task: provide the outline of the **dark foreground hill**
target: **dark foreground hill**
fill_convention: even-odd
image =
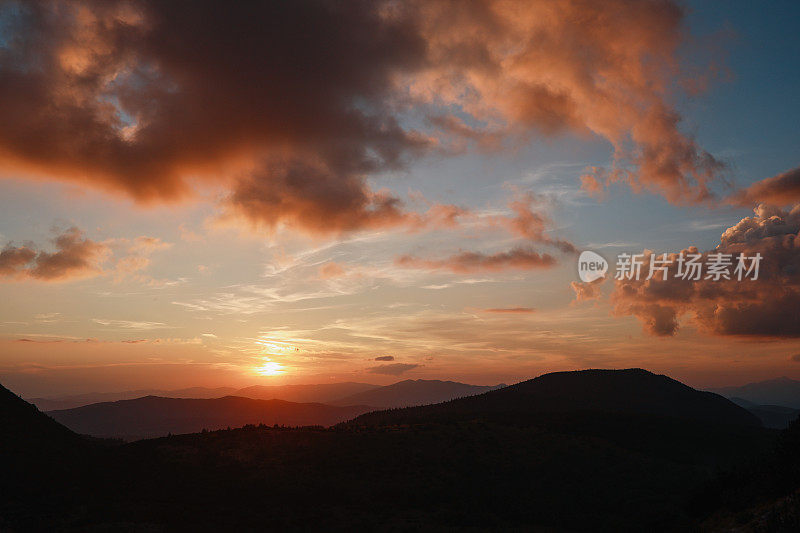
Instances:
[[[356,425],[381,424],[404,424],[445,420],[481,418],[495,420],[521,421],[546,413],[577,413],[581,412],[647,414],[714,423],[744,426],[760,426],[761,422],[755,415],[717,394],[696,390],[666,376],[654,374],[641,369],[621,370],[590,370],[550,373],[537,378],[482,394],[433,405],[368,413],[351,422]]]
[[[258,400],[231,396],[214,399],[184,399],[149,396],[142,398],[101,403],[65,410],[52,411],[47,413],[60,423],[78,433],[99,437],[133,439],[165,436],[169,434],[192,433],[205,429],[212,430],[255,424],[298,426],[329,426],[349,419],[372,408],[362,406],[338,407],[315,403],[297,403],[280,400]]]
[[[800,487],[798,469],[776,467],[800,455],[797,438],[775,438],[777,433],[752,423],[752,419],[651,373],[622,371],[622,381],[637,391],[661,384],[681,407],[664,412],[664,394],[642,393],[628,396],[644,408],[623,404],[615,387],[578,393],[584,400],[559,402],[556,410],[507,409],[511,399],[522,400],[524,395],[496,397],[497,391],[441,405],[435,417],[397,422],[396,414],[428,411],[427,407],[388,411],[366,423],[341,424],[332,428],[279,428],[260,426],[168,437],[118,445],[81,441],[84,451],[81,456],[56,456],[65,468],[31,473],[28,491],[10,490],[0,498],[0,531],[100,531],[412,530],[677,531],[715,523],[714,516],[725,518],[726,509],[768,503],[787,494],[786,487]],[[586,386],[581,373],[570,373],[556,379],[572,391]],[[4,460],[48,458],[55,452],[19,450]],[[727,482],[717,471],[734,473],[736,484]],[[556,388],[551,397],[562,398],[569,393]],[[744,465],[762,465],[752,470],[736,470]],[[31,408],[27,417],[43,416]],[[768,472],[779,472],[779,483]],[[14,430],[27,427],[23,419]]]
[[[406,380],[390,385],[361,392],[330,402],[334,405],[368,405],[382,409],[423,405],[443,402],[454,399],[478,394],[499,388],[506,385],[488,386],[473,385],[450,381],[417,379],[419,380]]]
[[[38,411],[36,407],[25,401],[4,387],[0,385],[0,437],[0,450],[7,451],[22,448],[38,448],[49,449],[77,439],[77,435],[52,419]]]

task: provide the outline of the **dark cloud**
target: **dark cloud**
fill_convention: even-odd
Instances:
[[[635,315],[641,320],[646,331],[655,335],[673,335],[678,331],[680,318],[685,315],[701,330],[717,335],[768,338],[800,337],[800,204],[788,210],[764,206],[757,208],[754,216],[745,218],[722,234],[720,244],[711,252],[704,252],[702,262],[706,262],[710,253],[744,254],[750,258],[758,252],[762,257],[757,280],[748,279],[738,280],[733,274],[729,280],[719,279],[684,280],[676,277],[676,254],[669,255],[672,262],[666,281],[660,275],[645,281],[648,267],[643,267],[640,280],[617,280],[611,300],[617,315]],[[689,248],[683,253],[697,253],[697,248]],[[649,255],[644,260],[648,265]]]
[[[191,196],[200,180],[225,190],[225,212],[271,228],[283,222],[313,232],[335,232],[412,223],[401,202],[390,193],[371,190],[366,179],[431,152],[446,153],[442,140],[451,137],[500,149],[505,140],[527,140],[534,130],[549,135],[564,131],[599,134],[614,146],[616,165],[602,182],[625,181],[635,189],[655,191],[676,202],[706,199],[720,164],[679,131],[680,118],[666,103],[665,94],[674,84],[683,10],[671,1],[531,2],[366,1],[297,0],[292,2],[82,1],[5,2],[1,16],[6,23],[0,66],[0,169],[65,180],[126,195],[141,202],[168,201]],[[424,131],[411,130],[409,116],[431,117]],[[460,109],[471,120],[453,119],[447,109]],[[467,127],[467,123],[488,123],[486,128]]]
[[[113,239],[102,242],[94,241],[86,237],[83,231],[75,226],[65,230],[53,239],[54,251],[41,250],[32,243],[16,246],[10,243],[0,252],[0,277],[11,279],[33,279],[43,281],[65,281],[112,273],[116,281],[129,278],[152,282],[150,278],[140,275],[140,271],[148,267],[150,263],[149,255],[156,251],[166,249],[171,245],[153,237],[141,236],[132,240],[122,239]],[[117,247],[117,255],[113,252]]]
[[[101,270],[100,266],[109,253],[108,247],[104,244],[92,241],[84,237],[83,232],[76,227],[72,227],[54,239],[56,252],[36,251],[29,246],[15,247],[9,244],[0,254],[0,275],[8,277],[25,277],[48,281],[60,281],[97,275]]]
[[[393,361],[395,360],[394,356],[388,355],[386,356],[379,356],[374,358],[375,361]]]
[[[368,368],[365,370],[370,373],[397,376],[420,366],[419,364],[414,364],[395,363],[391,364],[386,364]]]

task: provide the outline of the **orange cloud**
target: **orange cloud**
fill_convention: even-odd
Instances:
[[[730,196],[728,200],[733,204],[745,206],[752,206],[762,203],[779,206],[785,206],[800,202],[800,166],[772,177],[759,181],[744,189],[738,191]]]
[[[481,310],[485,313],[502,314],[529,314],[535,312],[534,308],[522,307],[516,307],[512,308],[492,308]]]
[[[570,285],[575,293],[575,302],[594,300],[598,300],[602,295],[601,286],[606,280],[605,276],[590,282],[571,282]]]
[[[344,276],[346,272],[342,266],[337,263],[333,262],[329,262],[322,265],[319,269],[319,277],[322,279],[331,279],[340,277]]]
[[[422,155],[442,149],[444,136],[500,149],[508,141],[527,140],[534,131],[549,136],[563,131],[598,135],[614,145],[614,165],[607,179],[590,182],[596,190],[615,180],[663,195],[674,203],[707,199],[721,165],[679,130],[680,118],[666,101],[678,69],[675,58],[682,35],[683,10],[671,1],[612,0],[600,4],[583,0],[514,2],[487,0],[471,2],[413,1],[399,4],[391,1],[233,3],[195,1],[189,11],[181,4],[143,0],[33,2],[20,5],[21,15],[10,20],[0,71],[0,169],[22,171],[48,179],[66,180],[131,197],[140,202],[171,201],[192,196],[198,179],[226,190],[226,212],[270,228],[283,223],[318,234],[408,224],[409,215],[395,195],[371,190],[366,179],[380,172],[401,168]],[[412,131],[403,119],[409,110],[430,116],[429,131]],[[458,119],[446,113],[450,108],[463,111]]]
[[[443,259],[424,259],[409,255],[398,257],[394,263],[401,267],[428,270],[449,270],[458,274],[465,274],[483,272],[497,272],[507,270],[526,270],[552,267],[556,262],[555,258],[548,254],[542,254],[528,248],[518,247],[506,252],[500,252],[493,254],[487,254],[476,252],[462,252]]]

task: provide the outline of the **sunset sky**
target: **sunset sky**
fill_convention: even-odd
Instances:
[[[478,384],[511,383],[557,369],[643,367],[703,388],[800,374],[800,82],[797,2],[544,1],[486,2],[274,2],[255,8],[244,3],[164,2],[0,2],[0,383],[25,396],[151,388],[349,381],[385,384],[408,378],[449,379]],[[694,246],[701,251],[759,252],[765,257],[758,281],[580,284],[577,275],[577,253],[592,249],[613,262],[618,253],[677,252]]]

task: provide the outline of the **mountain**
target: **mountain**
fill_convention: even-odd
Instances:
[[[754,414],[760,419],[765,427],[780,429],[785,429],[800,416],[800,410],[782,406],[774,405],[758,405],[738,397],[732,397],[730,400]]]
[[[379,388],[380,386],[371,384],[352,382],[342,383],[312,384],[306,385],[260,385],[243,388],[236,391],[234,395],[248,398],[269,400],[274,399],[303,403],[329,403],[333,400]],[[340,405],[370,405],[356,402],[347,404],[337,404]]]
[[[33,451],[37,450],[46,451],[50,450],[57,451],[59,446],[79,442],[79,436],[39,411],[36,407],[25,401],[4,387],[0,384],[0,452],[10,453],[21,450]],[[1,459],[5,453],[0,453]]]
[[[728,398],[737,397],[759,405],[772,405],[789,407],[800,410],[800,381],[794,380],[787,377],[781,377],[775,379],[751,383],[740,386],[711,389],[713,391]]]
[[[588,370],[550,373],[510,386],[481,394],[434,405],[369,413],[356,418],[351,424],[364,424],[410,423],[444,419],[470,419],[476,417],[500,418],[521,420],[541,413],[602,412],[656,415],[714,423],[745,426],[761,426],[761,422],[756,416],[719,395],[709,392],[699,391],[663,375],[657,375],[642,369],[620,370]]]
[[[419,380],[405,380],[397,383],[350,395],[330,402],[333,405],[368,405],[378,408],[391,408],[415,406],[438,403],[463,397],[479,394],[505,386],[504,384],[493,386],[479,386],[450,381],[430,380],[417,379]]]
[[[66,410],[58,410],[47,412],[54,419],[77,433],[101,437],[113,437],[131,440],[184,433],[188,433],[254,424],[297,426],[329,426],[349,419],[372,409],[365,406],[336,407],[317,403],[297,403],[280,400],[260,400],[231,396],[215,399],[185,399],[149,396],[137,399],[98,403]]]
[[[49,398],[30,398],[26,400],[37,406],[42,411],[69,409],[95,403],[134,399],[149,396],[158,396],[174,398],[218,398],[234,394],[237,389],[228,387],[213,388],[199,387],[192,387],[183,389],[171,390],[148,389],[125,391],[120,392],[90,393],[75,395],[68,395]]]
[[[666,377],[639,370],[554,373],[510,387],[440,404],[389,410],[360,417],[355,422],[322,427],[288,428],[256,425],[124,443],[85,439],[82,455],[69,459],[56,448],[32,455],[36,465],[49,458],[48,466],[24,470],[27,485],[23,491],[0,476],[0,488],[9,487],[0,500],[0,531],[162,531],[371,530],[668,531],[691,530],[719,506],[720,485],[708,484],[730,464],[749,465],[773,447],[779,432],[763,428],[748,412],[715,394],[698,392]],[[216,413],[233,427],[245,420],[231,421],[254,405],[286,406],[287,402],[233,398],[206,400],[149,398],[88,406],[70,411],[104,411],[104,422],[136,424],[152,414],[199,422],[193,415],[208,417],[210,411],[197,406],[231,403]],[[774,461],[757,477],[746,470],[734,483],[718,478],[734,488],[745,486],[748,491],[729,490],[731,507],[743,509],[783,494],[784,476],[795,488],[798,439],[783,439],[784,453],[767,455],[791,468],[776,468]],[[354,409],[304,404],[287,404],[296,408]],[[765,493],[758,484],[780,475]],[[23,421],[13,430],[25,435],[28,427]],[[697,493],[704,496],[697,508],[692,500]]]

